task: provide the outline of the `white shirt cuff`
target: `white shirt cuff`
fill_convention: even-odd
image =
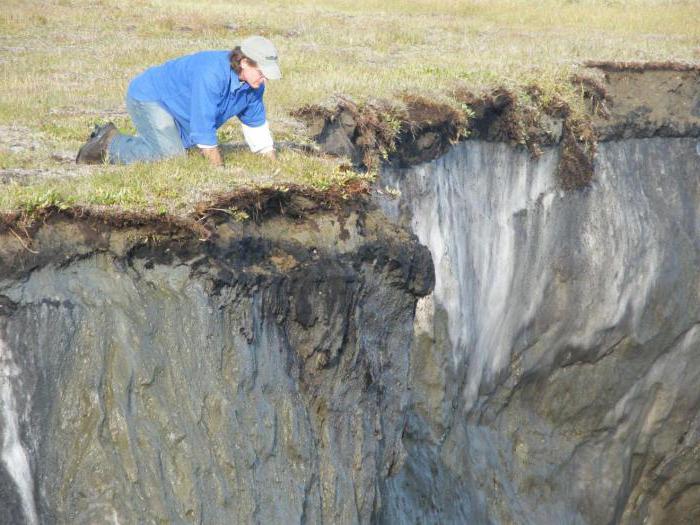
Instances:
[[[256,127],[250,127],[242,123],[241,124],[244,137],[251,151],[255,153],[265,153],[274,149],[274,144],[267,120],[263,125]]]

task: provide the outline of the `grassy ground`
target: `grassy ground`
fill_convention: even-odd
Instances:
[[[71,1],[5,0],[0,19],[0,158],[0,210],[31,208],[48,199],[71,204],[108,204],[181,213],[193,199],[238,185],[301,183],[321,188],[350,178],[337,161],[287,152],[274,164],[247,154],[228,154],[226,169],[214,170],[195,158],[149,166],[76,168],[70,161],[94,122],[112,120],[125,131],[131,127],[122,102],[129,79],[150,65],[197,50],[229,48],[246,35],[261,34],[270,37],[280,49],[284,78],[267,86],[266,99],[273,132],[278,140],[304,141],[304,128],[289,112],[305,104],[326,102],[335,94],[346,94],[357,100],[395,97],[410,91],[448,102],[458,88],[476,91],[501,85],[517,89],[533,81],[547,89],[565,91],[569,75],[586,59],[700,61],[700,2],[648,0],[462,0],[332,0],[321,3],[304,0],[257,1],[244,4],[226,1],[128,0]],[[242,139],[236,121],[220,129],[221,142]]]

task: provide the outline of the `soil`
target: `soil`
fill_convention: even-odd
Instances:
[[[198,203],[192,213],[184,217],[177,217],[149,212],[125,211],[106,206],[59,208],[52,206],[39,209],[29,216],[21,212],[0,214],[0,234],[10,233],[31,253],[34,234],[45,224],[66,221],[89,225],[119,229],[139,227],[148,229],[156,235],[193,234],[201,241],[208,241],[216,236],[216,225],[233,219],[238,220],[251,220],[258,224],[273,217],[282,216],[301,221],[318,213],[332,211],[341,219],[352,211],[363,212],[371,207],[368,197],[370,187],[365,181],[357,180],[340,187],[332,187],[324,191],[316,190],[296,185],[287,185],[270,188],[244,188],[214,196],[209,200]]]
[[[603,101],[607,109],[608,117],[597,112],[592,114],[592,123],[600,141],[629,138],[666,137],[700,137],[700,67],[685,66],[681,64],[651,63],[647,69],[636,63],[621,64],[595,63],[604,73],[605,95]]]
[[[205,219],[220,217],[227,218],[239,211],[258,224],[268,218],[282,215],[294,219],[302,219],[317,212],[330,210],[347,212],[348,210],[365,208],[367,202],[365,198],[369,193],[369,186],[365,181],[357,180],[340,187],[332,187],[324,191],[316,190],[297,185],[287,185],[273,188],[239,189],[235,191],[218,195],[207,201],[199,203],[191,217],[199,222]]]
[[[543,147],[561,145],[562,153],[558,173],[563,188],[569,190],[586,187],[593,178],[593,160],[597,142],[630,138],[667,137],[700,137],[700,66],[671,62],[630,63],[616,62],[589,62],[585,71],[571,78],[572,84],[581,90],[588,109],[586,118],[574,117],[568,103],[558,98],[544,100],[537,85],[527,87],[528,104],[523,104],[510,90],[499,88],[483,93],[455,92],[455,99],[469,109],[465,112],[416,96],[404,97],[405,108],[378,101],[360,106],[344,98],[335,107],[305,106],[293,115],[306,122],[309,133],[325,153],[349,156],[359,166],[369,167],[383,160],[403,168],[437,158],[455,141],[469,139],[506,142],[526,147],[536,158]]]

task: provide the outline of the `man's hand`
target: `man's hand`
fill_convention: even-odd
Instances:
[[[213,148],[199,148],[199,150],[203,156],[209,160],[212,165],[217,166],[223,166],[223,159],[220,152],[219,147],[215,147]]]

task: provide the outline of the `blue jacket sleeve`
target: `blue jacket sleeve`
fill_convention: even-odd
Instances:
[[[257,89],[252,91],[249,97],[248,102],[245,108],[238,116],[242,123],[250,127],[259,127],[266,123],[266,112],[263,100],[265,85],[263,84]]]
[[[190,116],[190,139],[194,144],[211,145],[217,145],[216,126],[216,118],[218,105],[222,97],[220,82],[216,75],[203,69],[195,77],[192,81],[192,94]]]

